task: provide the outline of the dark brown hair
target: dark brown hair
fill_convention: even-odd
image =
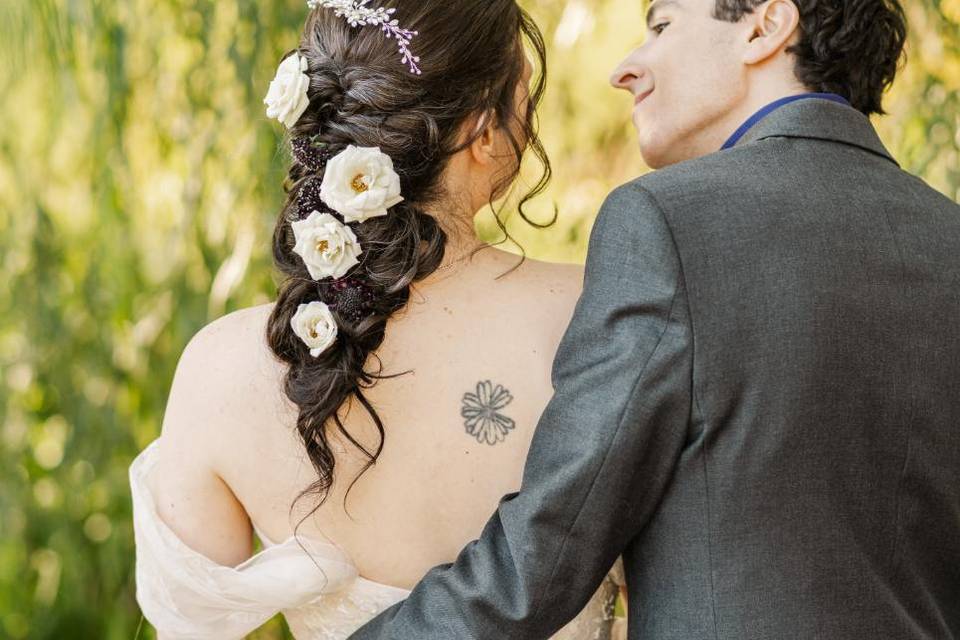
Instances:
[[[906,38],[906,18],[898,0],[792,0],[800,12],[800,41],[787,50],[796,57],[795,72],[802,84],[815,91],[836,93],[848,99],[854,107],[866,115],[883,114],[882,95],[896,77]],[[714,18],[731,22],[737,22],[767,0],[716,0]]]
[[[541,178],[520,202],[520,213],[528,223],[543,227],[524,216],[523,204],[544,189],[550,177],[550,166],[535,130],[535,109],[542,96],[545,80],[545,46],[538,28],[514,0],[447,0],[431,3],[414,0],[392,0],[379,6],[394,7],[401,27],[419,31],[410,47],[420,58],[421,75],[415,75],[400,61],[396,41],[386,38],[376,26],[351,27],[331,10],[320,8],[310,13],[297,51],[308,60],[309,106],[289,133],[291,141],[308,139],[325,144],[327,153],[334,154],[350,145],[379,148],[390,157],[400,178],[404,201],[390,209],[389,215],[350,225],[362,247],[361,261],[347,276],[373,293],[362,317],[332,309],[338,328],[337,343],[315,358],[290,326],[299,305],[325,298],[335,285],[329,280],[314,281],[297,253],[291,223],[308,215],[300,201],[316,191],[324,169],[314,170],[294,158],[283,186],[288,196],[274,231],[273,254],[276,267],[284,277],[267,328],[267,341],[274,354],[288,366],[283,391],[299,408],[297,428],[318,478],[297,499],[312,493],[319,498],[314,510],[325,500],[333,481],[336,462],[329,443],[328,429],[336,430],[368,458],[360,476],[376,462],[384,446],[384,425],[363,391],[385,377],[374,351],[382,344],[390,315],[407,305],[411,284],[431,275],[442,263],[447,237],[443,224],[422,210],[444,199],[441,177],[450,158],[474,140],[461,141],[463,124],[483,114],[493,115],[516,153],[516,163],[490,196],[500,195],[516,177],[524,150],[531,146],[544,166]],[[362,447],[345,428],[337,409],[354,399],[367,411],[379,431],[380,441],[374,452]],[[530,92],[527,113],[516,113],[516,92],[525,70],[525,40],[537,57],[541,71]],[[375,372],[365,368],[370,355],[379,365]],[[522,132],[522,139],[513,134],[511,125]],[[509,237],[498,215],[501,230]]]

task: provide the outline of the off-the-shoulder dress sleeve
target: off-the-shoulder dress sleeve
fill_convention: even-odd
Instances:
[[[281,611],[302,606],[355,581],[357,569],[324,547],[314,545],[308,540],[296,541],[267,548],[236,567],[221,566],[190,548],[162,521],[146,480],[156,461],[159,443],[155,440],[134,460],[129,469],[136,548],[136,598],[145,616],[164,639],[202,640],[242,638]]]

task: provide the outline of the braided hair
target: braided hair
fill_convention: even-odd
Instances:
[[[543,227],[525,217],[522,205],[546,187],[551,170],[534,126],[535,109],[542,96],[545,79],[545,46],[536,25],[514,0],[447,0],[433,4],[416,0],[391,0],[383,5],[396,8],[405,25],[418,30],[417,47],[422,75],[411,74],[397,59],[396,44],[373,28],[353,27],[327,9],[311,11],[296,52],[307,60],[309,106],[289,131],[292,162],[283,187],[287,197],[273,233],[273,259],[282,279],[266,331],[269,348],[287,366],[283,392],[298,408],[296,428],[318,478],[297,497],[317,496],[312,513],[324,502],[333,483],[336,461],[329,441],[332,433],[340,434],[363,454],[367,462],[349,488],[376,462],[384,446],[385,426],[364,392],[382,378],[382,363],[373,371],[366,366],[384,339],[389,318],[408,303],[411,285],[435,272],[443,260],[448,232],[424,207],[443,202],[442,174],[450,158],[473,142],[459,140],[462,125],[475,115],[492,113],[516,152],[517,168],[498,185],[491,198],[515,179],[525,147],[532,147],[544,167],[540,181],[521,199],[520,214],[530,224]],[[327,160],[350,145],[380,148],[391,160],[400,178],[404,200],[390,209],[389,214],[349,225],[363,248],[359,263],[342,279],[313,280],[296,252],[292,224],[315,211],[333,213],[318,196]],[[337,342],[314,358],[290,326],[299,306],[314,301],[326,302],[337,325]],[[370,416],[379,433],[379,444],[371,451],[351,436],[338,413],[340,406],[356,400]],[[516,113],[515,94],[525,66],[524,40],[530,45],[543,71],[531,91],[527,113]],[[512,133],[510,124],[520,124],[521,138]]]

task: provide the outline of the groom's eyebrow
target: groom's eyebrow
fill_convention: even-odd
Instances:
[[[660,9],[673,5],[680,5],[676,0],[658,0],[651,5],[646,16],[647,28],[652,29],[655,22],[656,15]]]

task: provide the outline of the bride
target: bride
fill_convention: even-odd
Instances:
[[[545,163],[544,186],[550,169],[533,128],[533,113],[543,90],[542,79],[529,91],[532,67],[523,50],[527,41],[543,63],[544,46],[537,28],[514,0],[394,0],[388,9],[350,0],[313,0],[300,44],[282,62],[265,100],[268,114],[287,126],[292,159],[285,186],[287,197],[273,236],[273,256],[283,279],[276,302],[227,314],[196,333],[179,360],[159,437],[130,466],[135,526],[137,601],[161,638],[241,638],[281,611],[297,639],[345,638],[382,610],[399,601],[429,568],[453,560],[465,543],[478,536],[498,498],[518,488],[533,429],[551,394],[550,363],[581,291],[582,268],[525,260],[477,243],[472,227],[473,212],[503,195],[516,177],[524,150],[531,146]],[[599,591],[557,638],[611,638],[619,572],[613,570]]]

